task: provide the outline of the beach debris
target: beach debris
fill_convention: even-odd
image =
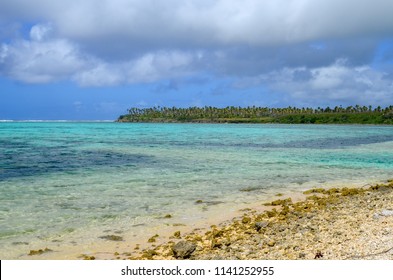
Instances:
[[[116,235],[106,235],[104,236],[100,236],[99,238],[108,240],[113,241],[122,241],[124,240],[123,237]]]
[[[94,260],[97,259],[93,256],[85,255],[87,254],[83,254],[79,257],[83,258],[83,260]]]
[[[276,245],[276,241],[275,241],[271,239],[267,241],[266,244],[270,247],[272,247]]]
[[[225,203],[222,201],[205,201],[207,202],[203,202],[208,206],[213,206]]]
[[[181,237],[181,232],[180,231],[176,231],[173,235],[175,238],[180,239]]]
[[[388,217],[389,216],[393,216],[393,210],[389,210],[385,209],[379,214],[382,216]]]
[[[175,257],[186,259],[184,258],[189,258],[196,248],[196,244],[193,243],[188,241],[181,241],[177,243],[171,248]]]
[[[323,258],[323,255],[321,251],[319,250],[318,250],[315,255],[314,259]]]
[[[280,206],[278,205],[284,206],[290,204],[292,204],[292,199],[290,198],[286,198],[288,199],[280,199],[267,203],[263,204],[266,206]]]
[[[302,193],[307,195],[308,194],[320,193],[324,193],[326,190],[323,188],[315,188],[313,189],[307,190]]]
[[[267,226],[268,228],[269,222],[265,222],[267,221],[263,222],[256,222],[254,226],[257,231],[260,231],[261,229],[265,229]]]
[[[48,249],[50,248],[46,248],[44,249],[34,250],[30,250],[29,254],[27,255],[31,256],[36,255],[41,255],[41,254],[53,251],[54,250]]]
[[[393,210],[389,210],[385,209],[383,210],[379,213],[375,213],[373,216],[373,218],[377,220],[378,219],[381,217],[386,217],[393,216]]]
[[[364,192],[364,190],[357,188],[346,188],[346,187],[341,189],[341,195],[344,196],[348,196],[360,194],[363,192]]]
[[[244,216],[242,219],[242,223],[245,224],[250,223],[251,222],[251,218],[247,216]]]
[[[393,259],[393,249],[389,239],[386,243],[387,237],[391,236],[393,210],[391,203],[393,196],[393,184],[375,187],[354,189],[349,188],[315,189],[304,200],[295,202],[281,197],[269,203],[273,207],[261,212],[249,210],[227,222],[210,226],[210,230],[204,228],[196,229],[190,234],[183,233],[186,229],[182,230],[181,240],[176,240],[175,236],[181,235],[175,231],[169,239],[175,240],[159,245],[152,251],[135,252],[138,256],[132,259],[186,259],[205,260],[218,258],[227,260],[240,259],[291,259]],[[376,252],[374,246],[368,246],[362,241],[366,238],[372,238],[373,244],[377,242],[390,249]],[[350,255],[352,248],[360,248],[361,255]],[[371,219],[375,215],[382,223],[377,223]]]
[[[146,250],[144,250],[142,256],[142,258],[149,259],[153,259],[154,256],[158,255],[157,251],[150,249]]]
[[[298,256],[300,260],[301,259],[305,259],[306,258],[306,254],[304,252],[300,252]]]
[[[272,209],[272,211],[267,211],[265,212],[268,217],[271,218],[277,216],[278,214],[277,210],[275,209],[276,208]]]
[[[259,187],[244,187],[246,188],[242,188],[238,191],[245,192],[249,192],[261,190],[261,188]]]
[[[28,242],[18,241],[16,242],[12,242],[12,245],[29,245],[29,243]]]
[[[148,239],[148,243],[152,243],[156,242],[156,238],[160,236],[157,234],[155,234],[155,235],[151,237]]]
[[[186,226],[186,224],[180,223],[173,223],[175,224],[171,224],[176,227],[182,226]]]

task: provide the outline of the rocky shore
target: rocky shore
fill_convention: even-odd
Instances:
[[[344,260],[393,259],[393,180],[383,184],[353,188],[314,189],[304,192],[306,198],[299,202],[293,202],[291,198],[280,197],[276,200],[265,204],[270,209],[262,212],[251,209],[244,209],[244,215],[227,222],[217,225],[212,225],[210,230],[195,230],[186,234],[177,231],[165,242],[157,245],[154,236],[150,239],[151,247],[143,250],[137,248],[132,252],[114,253],[114,259],[187,259],[210,260],[248,260],[253,259],[294,260],[325,259]]]

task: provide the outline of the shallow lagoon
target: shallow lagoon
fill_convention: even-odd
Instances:
[[[178,223],[190,225],[224,211],[228,212],[252,202],[267,199],[276,193],[292,192],[320,186],[359,185],[381,181],[393,178],[393,126],[315,125],[156,124],[37,122],[11,122],[0,124],[0,259],[28,258],[28,250],[48,247],[60,251],[64,248],[74,247],[88,250],[90,245],[102,242],[101,236],[112,234],[124,236],[126,242],[150,237],[157,229]],[[170,219],[163,218],[168,214],[172,215]]]

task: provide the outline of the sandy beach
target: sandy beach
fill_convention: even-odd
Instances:
[[[277,194],[271,202],[258,203],[232,214],[223,214],[221,218],[226,221],[216,224],[211,221],[201,221],[198,228],[183,227],[170,227],[156,235],[146,235],[146,240],[138,240],[138,244],[125,241],[119,236],[107,235],[107,245],[97,247],[85,248],[83,253],[75,248],[72,254],[67,257],[85,260],[105,259],[152,260],[171,260],[180,259],[203,260],[309,260],[313,259],[352,260],[369,260],[373,259],[386,260],[393,260],[393,179],[384,183],[364,186],[357,188],[317,188],[289,195]],[[62,254],[56,256],[56,252],[46,248],[31,250],[28,259],[63,259]]]
[[[264,204],[261,209],[243,209],[243,215],[217,225],[211,225],[209,229],[196,229],[184,234],[180,231],[176,231],[162,243],[162,238],[151,236],[147,242],[151,244],[148,248],[140,249],[138,245],[132,252],[113,252],[112,256],[105,256],[111,259],[165,259],[240,260],[260,259],[287,260],[305,259],[362,260],[376,259],[389,260],[393,259],[393,180],[386,183],[358,188],[350,188],[312,189],[304,192],[302,200],[299,195],[296,199],[278,194],[276,200]],[[96,259],[95,255],[81,255],[81,259]]]

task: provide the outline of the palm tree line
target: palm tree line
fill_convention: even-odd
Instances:
[[[224,108],[219,108],[210,106],[200,107],[190,107],[186,108],[170,107],[134,108],[128,109],[128,114],[120,116],[119,120],[128,121],[155,121],[174,120],[181,121],[208,120],[212,121],[217,120],[245,119],[254,120],[266,118],[279,118],[285,116],[336,115],[350,115],[354,114],[370,116],[380,116],[386,119],[391,119],[393,115],[393,106],[389,106],[384,108],[380,106],[375,107],[355,105],[346,107],[336,106],[334,108],[328,107],[323,108],[319,107],[315,108],[305,107],[299,108],[290,106],[283,108],[258,107],[254,106],[244,107],[229,106]]]

